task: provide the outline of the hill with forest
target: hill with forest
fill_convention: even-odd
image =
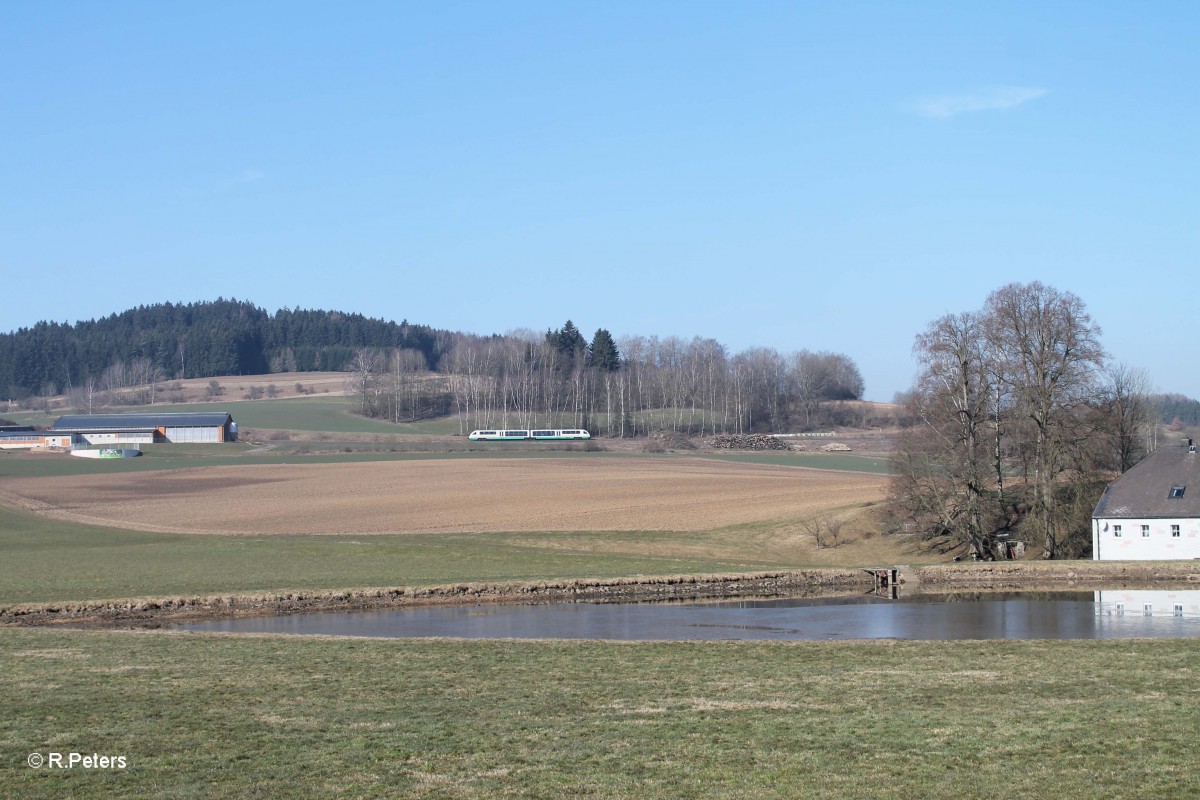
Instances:
[[[356,352],[365,347],[418,351],[431,368],[439,359],[439,331],[426,326],[365,317],[361,314],[319,310],[282,309],[272,314],[251,302],[221,299],[187,304],[166,303],[143,306],[76,324],[45,322],[0,335],[0,390],[9,398],[66,393],[90,380],[100,381],[108,369],[136,372],[121,383],[147,383],[157,380],[275,372],[343,370]]]
[[[475,427],[582,427],[621,437],[659,430],[705,434],[806,430],[833,425],[868,424],[868,413],[850,404],[863,398],[864,382],[855,362],[845,354],[802,350],[786,353],[760,346],[733,353],[711,338],[625,336],[618,339],[601,327],[589,339],[569,320],[558,330],[520,330],[501,336],[453,332],[334,311],[283,309],[272,314],[249,302],[221,299],[211,302],[145,306],[74,325],[46,322],[0,336],[0,388],[12,405],[66,395],[69,405],[90,412],[99,406],[161,402],[160,385],[201,377],[345,371],[359,414],[400,422],[454,415],[465,432]]]

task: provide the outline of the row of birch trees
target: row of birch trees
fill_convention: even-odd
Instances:
[[[402,361],[401,350],[388,355],[371,349],[358,352],[349,368],[362,413],[401,421],[424,414],[454,413],[462,434],[478,429],[585,428],[597,434],[624,437],[659,431],[705,434],[803,430],[829,423],[831,409],[839,401],[860,399],[864,390],[860,372],[850,357],[835,353],[802,351],[786,355],[769,348],[758,348],[731,355],[722,343],[706,338],[613,337],[606,329],[598,329],[589,343],[569,320],[562,328],[541,334],[526,330],[495,337],[460,335],[440,361],[436,373],[416,374],[417,360]]]
[[[163,370],[149,358],[137,357],[128,361],[117,359],[101,372],[99,377],[86,376],[80,385],[66,387],[67,402],[73,408],[84,413],[93,413],[105,407],[124,405],[149,405],[162,398],[164,378]],[[46,386],[43,395],[46,410],[50,408],[50,399],[56,392],[56,386]]]
[[[943,316],[917,337],[913,350],[922,369],[907,400],[908,418],[914,423],[900,435],[893,463],[892,503],[898,518],[908,520],[929,537],[965,548],[976,557],[991,559],[997,539],[1007,535],[1041,544],[1043,557],[1080,556],[1090,544],[1088,518],[1107,477],[1129,468],[1157,445],[1145,372],[1122,365],[1110,366],[1100,340],[1101,331],[1078,296],[1035,282],[1007,285],[991,293],[981,310]]]

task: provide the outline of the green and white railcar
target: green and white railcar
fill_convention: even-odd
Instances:
[[[590,434],[587,430],[579,429],[511,429],[507,430],[496,429],[492,430],[474,430],[468,435],[471,441],[544,441],[587,440],[591,438]]]

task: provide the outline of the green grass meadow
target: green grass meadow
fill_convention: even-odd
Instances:
[[[649,798],[1057,798],[1180,798],[1200,796],[1194,741],[1200,720],[1200,686],[1195,679],[1196,645],[1190,641],[859,643],[629,643],[522,641],[377,640],[23,629],[0,631],[0,696],[7,698],[0,722],[0,795],[26,798]],[[27,755],[55,752],[125,756],[126,769],[31,769]]]
[[[735,530],[696,534],[661,532],[598,532],[235,537],[216,535],[150,533],[62,522],[0,507],[0,605],[64,601],[265,592],[302,589],[325,590],[370,587],[425,586],[467,582],[499,582],[567,578],[611,578],[627,576],[748,572],[796,566],[757,546],[745,547],[751,532]]]
[[[152,406],[124,406],[112,409],[111,413],[147,413],[228,411],[241,429],[302,431],[306,432],[446,435],[459,432],[457,422],[451,419],[396,424],[352,414],[356,402],[353,397],[336,395],[320,395],[285,399],[237,400],[179,404],[156,404]],[[55,411],[48,414],[40,412],[16,412],[5,415],[21,424],[50,425],[66,411]]]
[[[180,412],[228,411],[241,429],[302,431],[306,432],[343,433],[373,433],[443,435],[457,433],[457,423],[449,419],[412,423],[395,423],[354,415],[355,398],[346,396],[315,396],[270,400],[237,400],[225,402],[192,403],[177,405],[156,405],[152,407],[127,409],[131,411]]]
[[[812,453],[765,452],[728,454],[723,453],[707,454],[703,457],[738,463],[749,463],[779,466],[785,466],[871,473],[876,474],[888,474],[890,470],[887,459],[881,456],[838,453]]]

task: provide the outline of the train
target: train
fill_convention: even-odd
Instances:
[[[511,429],[507,430],[495,429],[493,430],[476,430],[471,432],[468,438],[472,441],[551,441],[574,440],[587,440],[592,437],[587,430],[581,429]]]

